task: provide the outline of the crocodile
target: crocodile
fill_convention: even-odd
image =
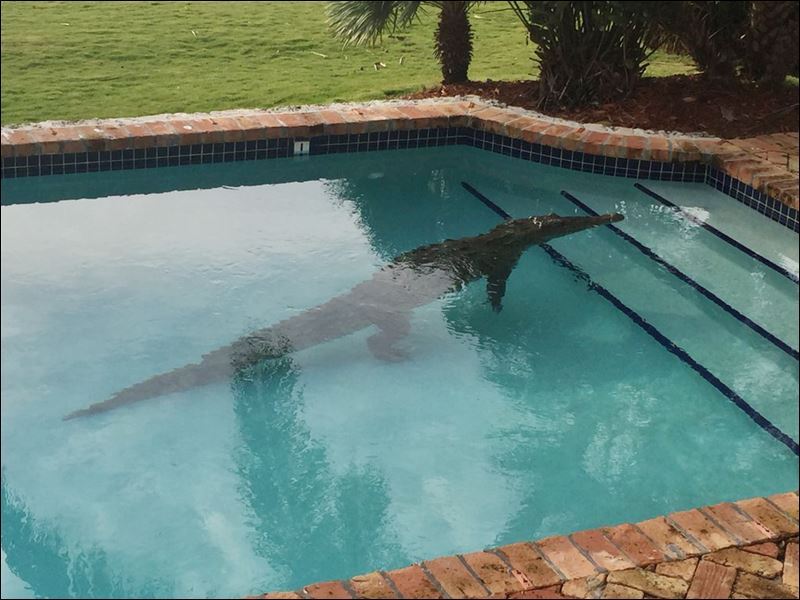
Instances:
[[[559,216],[555,214],[507,220],[485,233],[423,246],[401,254],[367,280],[355,286],[348,292],[276,324],[250,333],[229,344],[203,355],[199,361],[161,374],[121,390],[105,400],[68,414],[64,420],[97,414],[125,405],[206,385],[232,377],[238,373],[265,360],[278,358],[374,326],[378,330],[367,339],[368,348],[379,360],[400,361],[407,357],[396,344],[410,332],[410,312],[448,293],[460,290],[469,283],[485,277],[489,303],[494,311],[501,311],[507,280],[522,254],[529,247],[593,227],[623,220],[623,215],[614,213],[594,216]]]

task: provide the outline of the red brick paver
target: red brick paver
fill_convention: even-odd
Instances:
[[[775,505],[762,498],[754,498],[752,499],[740,501],[735,504],[765,527],[776,535],[798,535],[798,522],[787,516],[777,509]]]
[[[306,586],[303,590],[308,597],[316,599],[335,598],[352,598],[352,596],[344,587],[340,581],[330,581]]]
[[[694,576],[699,560],[698,558],[690,558],[684,560],[673,562],[662,562],[656,566],[656,573],[672,577],[679,577],[690,583]]]
[[[782,581],[786,585],[796,589],[800,585],[798,582],[798,571],[800,568],[800,563],[798,557],[798,542],[793,542],[786,545]]]
[[[665,560],[665,555],[656,547],[654,543],[650,540],[634,526],[630,524],[624,524],[616,527],[604,529],[603,532],[608,539],[618,547],[639,566],[643,566]]]
[[[520,591],[525,589],[523,584],[500,559],[497,555],[486,552],[478,552],[464,555],[463,559],[480,579],[484,585],[490,592],[504,594]]]
[[[498,552],[504,556],[514,569],[520,572],[526,579],[531,587],[547,587],[558,584],[562,579],[530,545],[523,543],[518,543],[499,548]]]
[[[566,578],[571,579],[585,577],[594,574],[598,570],[594,566],[567,537],[561,536],[543,539],[536,544],[546,557]]]
[[[619,570],[631,568],[635,566],[622,552],[620,549],[613,544],[598,530],[591,530],[576,533],[569,537],[590,556],[594,563],[606,570]]]
[[[695,540],[708,550],[718,550],[735,544],[735,540],[727,535],[721,528],[717,526],[701,512],[697,510],[692,510],[670,514],[669,519]]]
[[[771,542],[767,542],[762,544],[756,544],[745,548],[746,551],[759,554],[773,558],[778,558],[779,552],[779,547],[775,544]]]
[[[722,598],[725,599],[730,597],[736,576],[736,569],[724,566],[708,561],[700,561],[695,573],[690,587],[685,597],[693,599],[699,599],[703,598],[710,599]]]
[[[387,581],[382,574],[375,572],[370,574],[353,577],[350,581],[350,585],[358,597],[362,598],[393,599],[398,597],[396,593],[392,590]]]
[[[484,587],[467,569],[457,557],[445,557],[424,563],[424,565],[440,586],[451,598],[472,598],[483,597],[487,595]]]
[[[654,542],[661,551],[668,557],[681,558],[700,554],[703,551],[685,537],[662,517],[658,517],[637,524],[638,529]]]
[[[420,566],[416,565],[411,566],[386,573],[387,578],[392,581],[396,589],[406,598],[429,598],[433,599],[442,598],[441,594],[424,572]]]
[[[774,495],[769,498],[770,502],[796,521],[800,518],[800,499],[796,493],[792,492],[789,493]]]
[[[772,538],[772,532],[730,503],[723,503],[706,508],[702,512],[708,515],[728,531],[729,531],[743,541],[753,543]]]

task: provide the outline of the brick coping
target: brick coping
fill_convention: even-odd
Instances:
[[[507,545],[467,554],[437,558],[391,571],[378,571],[344,580],[315,583],[291,592],[273,592],[248,598],[602,598],[798,598],[798,496],[797,491],[678,512],[633,524],[625,524]]]
[[[201,114],[178,114],[119,119],[92,120],[71,123],[50,122],[2,128],[0,149],[4,160],[48,155],[252,141],[266,139],[346,135],[431,128],[465,127],[555,149],[601,157],[665,163],[701,162],[797,211],[800,207],[797,175],[740,145],[719,138],[611,127],[568,121],[519,108],[500,105],[473,98],[439,100],[370,102],[361,104],[338,104],[316,107],[302,107],[298,110],[240,110]]]
[[[164,113],[131,117],[92,118],[74,121],[56,120],[33,122],[4,126],[4,130],[78,126],[85,125],[104,125],[112,123],[143,123],[176,119],[186,120],[193,119],[250,116],[258,114],[301,114],[325,111],[341,111],[405,107],[412,106],[423,108],[459,103],[507,110],[553,124],[578,125],[597,131],[616,132],[626,134],[662,135],[669,137],[694,138],[712,140],[721,140],[716,136],[706,135],[701,132],[689,133],[602,125],[598,123],[583,123],[544,114],[533,110],[507,105],[497,101],[482,98],[476,95],[460,95],[438,98],[430,98],[414,100],[399,99],[376,100],[357,102],[337,102],[325,104],[311,104],[264,108],[243,108],[222,110],[199,113]]]

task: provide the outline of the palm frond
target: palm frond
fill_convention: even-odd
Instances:
[[[344,40],[346,44],[373,44],[380,39],[383,34],[408,25],[415,19],[422,2],[400,1],[372,1],[344,0],[328,3],[328,22],[336,36]]]
[[[401,1],[396,3],[398,6],[398,17],[397,26],[400,28],[404,28],[410,25],[414,20],[418,19],[420,12],[424,12],[424,4],[435,5],[439,3],[433,2],[409,1]]]

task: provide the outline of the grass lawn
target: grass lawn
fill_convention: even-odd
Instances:
[[[376,48],[345,48],[328,32],[324,2],[50,2],[2,2],[2,125],[54,119],[129,116],[169,112],[202,111],[386,98],[412,92],[438,83],[440,72],[431,51],[436,12],[431,8],[411,30],[384,39]],[[535,75],[532,52],[523,28],[501,2],[486,4],[474,14],[475,50],[470,76],[474,80],[524,79]],[[651,61],[650,75],[664,75],[691,72],[688,60],[658,53]],[[376,71],[376,61],[387,66]]]

